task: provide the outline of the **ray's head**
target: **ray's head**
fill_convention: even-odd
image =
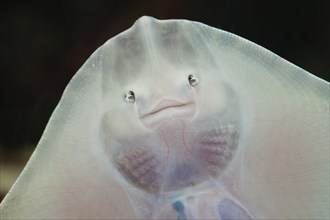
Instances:
[[[164,128],[181,126],[188,123],[197,117],[206,117],[215,113],[232,107],[233,103],[237,101],[237,97],[232,88],[222,79],[214,74],[222,75],[217,72],[215,63],[207,48],[203,43],[203,39],[198,39],[198,30],[191,29],[191,23],[184,21],[180,23],[168,21],[164,22],[148,17],[142,17],[129,29],[108,42],[101,48],[102,58],[101,62],[102,70],[107,71],[102,80],[102,89],[105,106],[105,111],[112,115],[118,122],[115,130],[120,130],[123,124],[129,125],[130,131],[138,133],[141,129],[156,130]],[[119,121],[126,121],[126,123],[119,123]],[[128,129],[124,125],[123,129]],[[216,95],[217,100],[213,99]]]
[[[184,21],[180,23],[169,21],[164,22],[144,16],[136,22],[132,28],[107,43],[101,48],[102,56],[101,64],[104,71],[102,82],[102,88],[104,104],[104,115],[102,119],[105,144],[104,148],[122,175],[134,184],[149,191],[160,192],[182,189],[209,180],[209,177],[217,177],[231,161],[236,150],[240,123],[240,102],[234,89],[223,76],[203,40],[198,33],[199,29],[194,29],[189,22]],[[152,180],[145,180],[143,169],[152,170]],[[142,163],[145,168],[138,170]]]

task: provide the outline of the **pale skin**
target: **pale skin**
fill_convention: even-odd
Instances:
[[[1,218],[8,219],[235,219],[329,219],[329,83],[318,78],[286,61],[267,50],[232,34],[198,23],[181,20],[160,21],[149,17],[141,17],[131,28],[104,44],[89,58],[69,84],[44,133],[32,157],[9,193],[1,204]]]

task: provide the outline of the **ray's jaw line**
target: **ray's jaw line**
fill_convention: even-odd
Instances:
[[[168,99],[164,99],[156,105],[152,110],[147,113],[143,114],[141,114],[140,118],[142,119],[147,117],[152,116],[164,110],[167,110],[171,108],[176,108],[185,107],[190,105],[194,105],[195,104],[191,101],[186,103],[184,103],[173,100]]]
[[[147,128],[154,130],[162,129],[161,127],[165,128],[164,124],[168,123],[172,124],[176,118],[181,123],[184,121],[188,121],[192,119],[196,113],[196,103],[192,100],[184,102],[180,102],[172,99],[168,99],[164,98],[159,102],[150,110],[149,110],[144,113],[139,111],[139,107],[137,105],[138,112],[138,116],[142,124]]]

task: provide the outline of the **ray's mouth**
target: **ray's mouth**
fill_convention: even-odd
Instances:
[[[173,100],[165,99],[163,99],[149,111],[147,113],[141,114],[140,118],[143,124],[148,127],[152,127],[156,126],[160,124],[164,121],[171,119],[186,119],[190,118],[194,115],[195,111],[195,103],[191,101],[190,102],[186,102],[184,103]]]
[[[193,104],[192,102],[186,103],[182,103],[170,100],[164,100],[158,104],[148,113],[142,115],[141,118],[143,118],[154,115],[158,113],[160,113],[165,110],[168,110],[172,108],[180,108],[188,106]]]

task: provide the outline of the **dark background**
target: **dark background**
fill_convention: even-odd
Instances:
[[[180,18],[194,20],[229,31],[248,39],[276,53],[287,60],[328,81],[330,77],[330,1],[300,1],[258,1],[238,0],[218,1],[192,0],[188,1],[178,0],[159,1],[155,0],[109,1],[91,1],[0,1],[0,86],[1,109],[0,116],[0,160],[14,158],[18,149],[25,149],[31,151],[36,145],[52,112],[57,104],[66,85],[75,73],[95,50],[110,38],[127,29],[142,15],[149,15],[159,19]]]

